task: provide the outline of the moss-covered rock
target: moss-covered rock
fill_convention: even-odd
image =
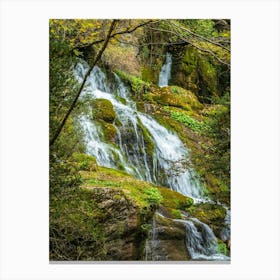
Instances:
[[[72,156],[73,160],[78,164],[79,170],[88,171],[97,171],[98,169],[98,165],[96,161],[95,157],[85,154],[78,153],[74,153]]]
[[[71,189],[64,193],[64,196],[58,199],[51,199],[50,208],[50,260],[57,260],[129,260],[138,259],[138,249],[135,243],[137,238],[138,226],[140,211],[133,201],[127,197],[121,189],[108,188],[104,187],[87,187],[89,188]]]
[[[172,78],[171,83],[187,89],[193,92],[198,96],[199,100],[205,103],[209,103],[212,97],[218,95],[218,67],[212,63],[209,57],[200,54],[199,51],[192,46],[188,45],[185,49],[185,52],[182,56],[180,61],[177,66],[173,68],[172,74]]]
[[[153,218],[157,225],[160,244],[159,250],[160,258],[166,260],[189,260],[184,244],[185,240],[185,230],[184,225],[160,214],[154,214],[158,207],[162,213],[170,211],[172,218],[179,218],[180,209],[188,209],[193,201],[186,197],[167,188],[159,187],[143,181],[137,180],[124,172],[102,167],[95,171],[80,171],[84,182],[80,188],[65,190],[63,194],[58,197],[52,196],[50,200],[50,260],[146,260],[145,247],[146,241],[153,226]]]
[[[115,126],[111,123],[106,122],[102,120],[100,120],[101,128],[102,126],[103,136],[105,141],[111,143],[116,143],[117,141],[117,130]]]
[[[109,100],[105,99],[94,99],[92,103],[92,114],[94,119],[103,120],[106,122],[108,122],[112,123],[116,117],[116,115],[112,104]]]
[[[191,207],[188,209],[188,213],[194,217],[207,224],[212,228],[216,236],[219,236],[221,231],[224,226],[224,222],[226,215],[226,210],[223,206],[216,204],[204,203],[200,203],[202,204],[195,204]]]
[[[175,220],[166,217],[158,213],[155,213],[146,242],[145,247],[144,255],[146,260],[161,261],[175,261],[173,260],[183,261],[190,260],[185,244],[185,239],[186,233],[184,224]]]
[[[134,98],[138,99],[140,98],[142,94],[144,94],[150,90],[151,84],[142,80],[141,78],[133,75],[131,75],[120,70],[116,70],[116,72],[124,82],[126,84],[129,86],[130,86],[131,90],[134,94]]]

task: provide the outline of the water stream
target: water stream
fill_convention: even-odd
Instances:
[[[203,190],[198,181],[195,177],[195,173],[190,166],[186,167],[185,163],[189,161],[188,155],[188,151],[178,136],[161,125],[151,116],[137,110],[136,104],[132,99],[128,89],[115,73],[109,82],[105,74],[99,67],[95,66],[88,79],[80,98],[86,98],[90,100],[99,99],[105,99],[111,102],[116,113],[116,118],[112,125],[116,128],[117,136],[116,144],[105,141],[103,128],[98,122],[93,120],[90,102],[89,103],[88,112],[81,115],[79,120],[84,132],[84,140],[86,144],[87,153],[95,157],[99,165],[112,168],[121,169],[138,178],[159,185],[167,186],[173,190],[193,198],[197,202],[202,202],[206,200]],[[219,260],[227,260],[226,256],[217,253],[217,240],[213,232],[208,225],[192,218],[187,220],[178,220],[185,224],[186,230],[186,247],[192,259]],[[172,62],[171,54],[167,53],[166,60],[159,77],[159,87],[167,86],[169,81]],[[83,60],[75,66],[74,75],[80,83],[89,67]],[[148,247],[159,246],[159,242],[156,240],[155,229],[152,229],[152,238]],[[147,138],[155,145],[151,156],[146,144]],[[150,250],[147,255],[154,260],[159,260],[158,256],[151,257],[152,251]],[[222,234],[224,238],[228,238],[229,233],[226,228]],[[228,214],[228,221],[230,217]],[[155,228],[155,221],[153,225]]]
[[[161,87],[168,86],[168,83],[171,77],[172,58],[172,56],[171,54],[167,52],[166,55],[166,60],[162,67],[161,71],[160,72],[158,85]]]

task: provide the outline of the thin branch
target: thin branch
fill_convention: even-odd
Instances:
[[[130,42],[123,41],[119,39],[114,39],[118,42],[122,44],[124,44],[139,48],[140,47],[154,45],[162,45],[166,46],[173,45],[180,45],[185,44],[187,43],[182,41],[180,42],[169,43],[165,42],[153,42],[141,44],[137,44]]]
[[[160,21],[162,20],[150,20],[136,26],[131,29],[127,28],[124,30],[117,32],[116,32],[111,35],[110,34],[110,39],[116,37],[118,35],[120,35],[134,32],[135,30],[139,29],[139,28],[151,23],[155,23]],[[94,41],[86,45],[84,45],[80,48],[86,48],[96,44],[98,44],[104,41],[105,40],[104,38],[96,41]]]
[[[205,49],[201,47],[199,47],[192,42],[183,37],[179,34],[173,31],[164,29],[161,29],[149,27],[152,30],[163,32],[171,33],[171,34],[175,35],[183,41],[191,45],[199,50],[203,52],[205,52],[210,54],[215,58],[221,63],[230,67],[230,64],[226,62],[221,59],[213,52],[207,49]]]
[[[171,21],[165,21],[170,25],[176,26],[176,27],[181,29],[189,33],[194,36],[199,38],[210,43],[218,46],[228,51],[229,53],[230,51],[230,49],[224,46],[223,45],[216,42],[194,32],[184,27],[178,25]]]
[[[108,32],[104,43],[102,47],[98,53],[92,65],[86,73],[82,83],[77,94],[70,107],[61,123],[58,128],[52,139],[50,141],[50,146],[52,146],[53,145],[60,134],[69,116],[74,108],[79,97],[83,89],[87,79],[91,72],[94,67],[101,57],[111,37],[110,37],[117,23],[117,20],[113,20],[111,24],[110,28]]]

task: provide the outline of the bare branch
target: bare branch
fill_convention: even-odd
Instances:
[[[142,27],[151,23],[155,23],[160,21],[162,20],[148,20],[150,21],[145,21],[145,22],[138,25],[132,28],[129,28],[129,27],[121,31],[114,33],[110,36],[110,39],[116,37],[117,35],[128,34],[133,32],[141,27]],[[104,41],[105,40],[104,38],[90,43],[86,45],[84,45],[80,48],[86,48],[96,44],[98,44]]]
[[[170,30],[155,28],[149,27],[149,29],[157,31],[170,33],[177,36],[179,38],[183,41],[191,45],[201,51],[207,53],[211,54],[211,55],[221,63],[230,67],[230,64],[224,61],[215,54],[215,53],[208,49],[205,49],[196,45],[192,42],[183,37],[179,34],[176,32]]]
[[[171,21],[164,21],[166,22],[170,25],[172,25],[185,31],[189,33],[194,36],[199,38],[210,43],[220,47],[228,51],[229,53],[230,51],[230,49],[226,47],[221,44],[214,41],[210,39],[196,33],[182,26],[180,26]]]
[[[111,37],[111,33],[112,33],[117,23],[117,20],[113,20],[111,24],[110,28],[107,34],[107,36],[104,43],[102,47],[98,53],[92,65],[86,73],[82,83],[77,94],[70,107],[62,121],[53,137],[50,141],[50,146],[52,146],[53,145],[60,134],[69,116],[73,110],[80,95],[83,89],[87,79],[91,72],[94,67],[101,57],[105,49],[106,48]]]

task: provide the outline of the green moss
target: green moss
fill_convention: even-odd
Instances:
[[[176,209],[172,209],[171,212],[171,214],[172,218],[177,219],[181,219],[182,217],[182,215],[180,211]]]
[[[183,88],[176,86],[170,86],[170,90],[171,92],[180,96],[184,96],[184,102],[188,104],[191,108],[193,110],[195,110],[203,108],[203,106],[198,100],[195,94],[189,90],[187,90]]]
[[[155,77],[154,72],[153,70],[149,68],[144,66],[143,68],[142,66],[141,75],[142,80],[150,83],[155,82]]]
[[[209,62],[207,58],[204,58],[200,57],[198,64],[199,70],[200,68],[202,78],[207,87],[208,91],[212,93],[214,95],[216,95],[217,89],[217,72],[215,67]]]
[[[152,202],[154,196],[155,196],[156,202],[165,208],[187,210],[193,203],[193,199],[185,196],[168,188],[164,187],[156,186],[144,181],[138,180],[127,174],[121,171],[103,167],[99,167],[98,172],[81,172],[84,182],[83,187],[107,187],[120,188],[140,206],[143,207],[149,207]]]
[[[199,55],[196,49],[190,46],[187,46],[185,52],[185,54],[182,61],[185,65],[183,66],[186,74],[191,74],[195,68],[196,68],[199,57]]]
[[[142,80],[138,77],[128,74],[120,70],[116,70],[116,72],[124,82],[130,86],[133,93],[134,93],[138,96],[139,96],[146,93],[150,88],[151,84]]]
[[[74,153],[72,156],[74,161],[77,162],[79,169],[79,170],[90,171],[97,171],[98,167],[95,157],[85,154],[78,153]]]
[[[193,199],[185,196],[168,188],[162,187],[158,187],[160,191],[163,198],[162,205],[163,206],[167,208],[175,209],[179,209],[184,210],[189,207],[193,204]]]
[[[217,248],[218,253],[220,253],[226,255],[227,255],[227,247],[225,243],[221,242],[219,242],[218,245],[218,250]]]
[[[112,143],[116,143],[117,139],[117,132],[116,128],[113,124],[105,122],[106,121],[100,120],[99,124],[100,123],[102,128],[104,139],[107,142]]]
[[[93,118],[98,120],[102,120],[106,122],[113,122],[116,117],[116,115],[112,104],[109,100],[105,99],[96,99],[92,101],[92,110]]]
[[[174,109],[167,106],[165,106],[164,109],[166,112],[170,113],[170,115],[173,119],[178,121],[182,123],[193,130],[197,132],[201,132],[206,131],[207,127],[207,126],[205,123],[201,122],[198,121],[193,118],[186,112],[182,110],[181,111],[179,110]]]
[[[206,219],[213,220],[224,221],[226,214],[226,210],[223,206],[216,204],[212,204],[202,203],[204,204],[199,204],[193,205],[191,209],[190,210],[191,213],[199,219],[199,214],[200,212],[202,216],[206,216],[208,218]]]
[[[144,191],[147,196],[147,200],[151,205],[155,205],[157,207],[162,202],[163,198],[160,191],[156,188],[155,187],[152,187],[145,189],[145,191]]]
[[[184,54],[173,74],[172,83],[180,86],[184,88],[188,89],[196,94],[203,102],[211,100],[212,97],[217,95],[218,91],[218,67],[212,63],[210,58],[205,55],[200,54],[199,51],[192,46],[187,46]]]
[[[207,224],[211,226],[217,236],[219,234],[224,225],[224,220],[226,216],[226,210],[223,206],[215,204],[209,204],[206,203],[202,204],[195,204],[188,209],[188,212],[194,217]]]

